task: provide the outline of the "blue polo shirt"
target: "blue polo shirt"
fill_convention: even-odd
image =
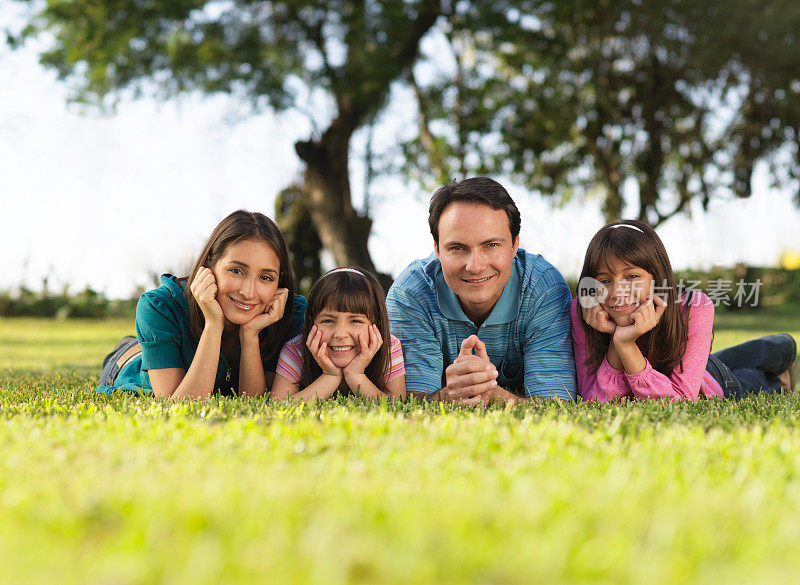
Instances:
[[[478,327],[465,315],[457,296],[446,284],[438,258],[434,253],[425,259],[412,262],[397,278],[388,292],[386,303],[393,334],[400,339],[404,352],[407,390],[430,393],[444,386],[444,370],[457,359],[462,341],[474,333],[486,346],[490,360],[498,369],[498,385],[527,396],[574,399],[577,393],[573,353],[571,344],[569,306],[571,295],[563,276],[540,255],[533,255],[519,249],[513,261],[511,276],[495,306],[482,324]]]
[[[161,278],[161,286],[141,295],[137,307],[135,324],[137,337],[141,345],[142,353],[128,362],[120,369],[113,387],[99,386],[97,391],[104,392],[119,390],[153,392],[148,373],[149,369],[182,368],[187,371],[195,356],[199,340],[192,336],[188,303],[185,296],[185,285],[174,275],[164,274]],[[295,295],[293,313],[289,329],[270,363],[265,364],[265,371],[275,371],[280,349],[285,342],[302,332],[306,301],[302,295]],[[238,373],[233,370],[224,355],[220,353],[214,389],[225,392],[238,384]]]

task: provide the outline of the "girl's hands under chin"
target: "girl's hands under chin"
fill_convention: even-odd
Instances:
[[[638,307],[631,315],[631,324],[624,327],[617,327],[614,333],[613,340],[615,344],[631,343],[655,327],[666,309],[666,301],[658,295],[654,295]]]
[[[202,267],[196,275],[190,287],[190,291],[198,304],[208,325],[217,325],[220,327],[224,326],[225,319],[224,314],[220,305],[216,298],[217,290],[216,279],[212,270],[206,267]]]
[[[617,329],[617,325],[611,318],[608,312],[598,303],[589,308],[582,307],[583,315],[585,322],[594,329],[602,333],[614,334]]]
[[[380,332],[376,324],[371,324],[368,329],[367,335],[362,334],[358,334],[358,342],[359,352],[343,370],[343,374],[363,374],[366,368],[380,348],[383,342]]]
[[[288,289],[284,288],[278,288],[263,312],[255,316],[248,322],[242,325],[240,331],[242,335],[253,334],[257,335],[262,330],[280,320],[284,313],[288,297]]]
[[[322,330],[315,325],[310,330],[306,343],[307,347],[317,363],[321,367],[323,374],[340,378],[343,376],[342,369],[336,367],[327,355],[327,343],[322,341]]]

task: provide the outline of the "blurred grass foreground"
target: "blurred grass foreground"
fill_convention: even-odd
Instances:
[[[174,403],[137,395],[95,395],[100,360],[121,335],[132,332],[131,320],[106,322],[0,319],[0,581],[4,583],[158,584],[165,583],[438,583],[776,583],[796,581],[800,566],[796,549],[800,536],[800,399],[797,395],[692,403],[563,404],[558,402],[483,410],[462,410],[445,405],[344,400],[311,406],[242,399]],[[787,331],[800,337],[800,312],[790,307],[717,316],[715,350],[767,332]]]

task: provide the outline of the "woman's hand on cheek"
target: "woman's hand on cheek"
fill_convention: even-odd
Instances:
[[[582,308],[584,319],[587,324],[594,329],[602,333],[614,334],[617,328],[616,324],[610,317],[607,311],[598,303],[589,308]]]
[[[289,291],[285,288],[278,288],[273,297],[269,303],[263,314],[268,317],[269,321],[267,326],[279,321],[283,317],[288,299]]]
[[[241,326],[241,332],[243,335],[250,334],[257,334],[262,330],[280,320],[284,313],[288,297],[288,289],[284,288],[278,288],[263,312],[255,316],[247,323]]]
[[[642,335],[653,329],[658,323],[666,308],[666,301],[658,295],[654,295],[637,308],[631,315],[631,325],[624,327],[618,327],[613,338],[615,344],[624,343],[632,343]]]
[[[322,332],[315,324],[310,331],[307,339],[306,344],[312,356],[320,367],[325,375],[333,376],[341,378],[343,374],[341,369],[335,366],[327,354],[327,343],[322,341]]]
[[[225,321],[224,314],[220,305],[216,298],[217,290],[216,279],[212,270],[206,267],[202,267],[196,275],[190,287],[192,295],[197,302],[205,319],[207,325],[217,325],[222,327]]]
[[[343,370],[344,374],[363,374],[366,368],[372,360],[380,348],[383,342],[382,337],[376,324],[371,324],[366,334],[358,333],[358,342],[359,352]]]

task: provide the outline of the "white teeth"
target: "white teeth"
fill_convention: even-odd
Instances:
[[[479,283],[484,282],[490,279],[492,277],[484,277],[486,278],[478,279],[474,280],[464,279],[466,282],[473,283]]]
[[[354,346],[329,346],[332,351],[339,352],[343,352],[348,351],[354,348]]]
[[[244,310],[248,310],[252,309],[255,305],[249,305],[241,303],[231,298],[231,300],[235,306],[239,308]]]

